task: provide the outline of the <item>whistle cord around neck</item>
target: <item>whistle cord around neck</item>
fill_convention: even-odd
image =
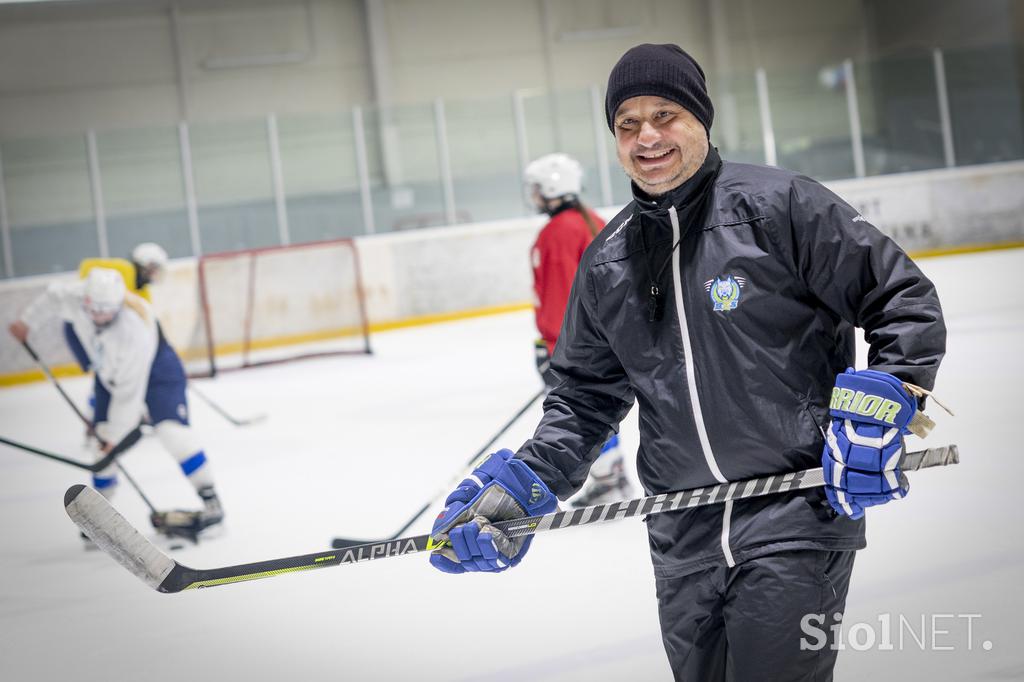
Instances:
[[[666,268],[671,261],[675,249],[679,247],[682,237],[675,242],[655,275],[652,271],[650,259],[648,255],[648,248],[642,221],[640,227],[641,244],[645,255],[644,260],[649,278],[648,297],[648,322],[660,321],[664,313],[665,298],[662,294],[659,284]]]
[[[644,259],[650,283],[648,289],[648,322],[659,322],[664,316],[665,296],[661,290],[660,283],[665,270],[672,259],[675,249],[680,247],[682,240],[688,232],[689,225],[696,221],[701,225],[705,221],[711,205],[712,184],[717,176],[716,171],[708,177],[697,190],[699,203],[691,214],[695,216],[696,220],[687,221],[687,231],[683,230],[680,224],[678,213],[675,206],[670,206],[668,210],[670,218],[679,234],[679,238],[675,240],[667,256],[655,275],[652,271],[642,217],[640,219],[640,229],[641,245],[644,252]]]

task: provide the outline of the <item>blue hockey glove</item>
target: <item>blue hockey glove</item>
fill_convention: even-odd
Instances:
[[[446,499],[446,507],[436,519],[431,534],[434,543],[444,543],[443,548],[433,551],[429,562],[439,570],[450,573],[477,572],[500,572],[519,563],[529,548],[533,536],[510,538],[493,526],[492,522],[548,513],[557,507],[557,498],[523,461],[513,458],[513,453],[506,449],[490,455]]]
[[[826,442],[822,457],[826,495],[832,507],[840,514],[855,519],[862,518],[865,508],[905,497],[909,490],[909,482],[899,466],[904,452],[903,435],[910,432],[907,428],[917,409],[916,400],[907,393],[899,379],[887,373],[873,370],[856,371],[851,368],[838,376],[831,396],[830,413],[833,418],[826,434]]]

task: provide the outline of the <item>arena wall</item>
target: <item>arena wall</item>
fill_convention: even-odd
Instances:
[[[530,307],[531,296],[529,248],[544,220],[539,216],[356,238],[371,331]],[[826,183],[915,256],[921,256],[1024,245],[1024,161]],[[195,347],[200,316],[196,260],[182,259],[171,262],[167,279],[153,290],[154,306],[170,342],[187,356],[203,351]],[[55,279],[72,279],[75,272],[54,276],[26,277],[0,283],[0,322],[5,328],[25,305]],[[0,334],[0,385],[42,378],[23,349],[7,334]],[[31,340],[43,357],[64,374],[76,372],[64,343],[57,322],[33,335]],[[293,338],[292,330],[282,327],[274,331],[281,338]],[[618,209],[612,206],[599,211],[609,219]],[[257,340],[273,344],[274,337]],[[304,276],[299,267],[293,277]]]

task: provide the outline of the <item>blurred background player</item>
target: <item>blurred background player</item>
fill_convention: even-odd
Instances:
[[[605,225],[603,220],[580,201],[583,171],[578,161],[563,153],[553,153],[534,160],[525,169],[524,178],[531,200],[538,210],[550,218],[540,232],[531,250],[536,325],[541,336],[536,343],[537,366],[547,389],[555,387],[560,379],[550,368],[550,356],[554,352],[576,270],[585,249]],[[571,504],[578,507],[602,503],[628,497],[631,491],[618,434],[614,434],[603,446],[601,454],[591,469],[588,482]]]
[[[165,275],[168,256],[165,250],[156,243],[145,242],[137,245],[133,250],[131,256],[131,262],[135,270],[135,281],[134,290],[139,292],[147,301],[152,302],[149,292],[149,284],[159,282]]]
[[[85,279],[93,268],[100,267],[112,269],[120,273],[125,284],[130,291],[152,304],[150,284],[159,282],[164,275],[168,259],[166,251],[156,243],[146,242],[139,244],[133,249],[130,260],[119,258],[87,258],[81,261],[79,268],[79,277]],[[83,371],[88,371],[88,357],[71,324],[65,320],[63,327],[66,341],[77,362]],[[161,336],[163,331],[158,329]]]
[[[163,512],[153,515],[154,526],[170,534],[192,535],[222,521],[223,513],[205,453],[189,423],[186,395],[186,377],[181,361],[159,331],[159,326],[149,304],[138,295],[128,292],[121,271],[93,266],[84,280],[70,283],[55,282],[29,305],[8,329],[19,342],[25,342],[31,332],[55,315],[71,325],[86,357],[86,367],[94,371],[94,406],[93,429],[96,436],[109,444],[117,443],[147,415],[161,444],[175,459],[203,502],[204,510],[197,512]],[[93,486],[109,498],[116,487],[117,479],[113,465],[93,475]],[[110,449],[97,444],[94,448],[95,459],[99,459]]]

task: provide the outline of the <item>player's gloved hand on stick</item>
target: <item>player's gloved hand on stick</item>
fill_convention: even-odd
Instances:
[[[910,433],[907,428],[917,409],[916,399],[909,394],[899,379],[887,373],[874,370],[855,371],[852,367],[837,377],[830,404],[831,423],[826,434],[826,442],[822,457],[826,497],[836,512],[854,519],[862,518],[865,508],[905,497],[909,490],[909,482],[899,466],[904,452],[904,434]]]
[[[524,461],[515,458],[510,450],[505,449],[490,455],[446,498],[445,508],[435,521],[431,534],[433,541],[450,543],[432,553],[429,562],[441,571],[452,573],[477,572],[500,572],[519,563],[529,548],[533,536],[510,538],[493,526],[494,522],[549,513],[557,507],[557,499]]]

